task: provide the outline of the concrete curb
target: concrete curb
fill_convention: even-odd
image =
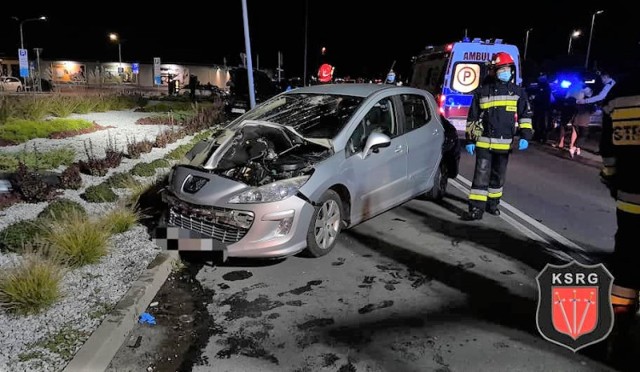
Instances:
[[[564,149],[558,149],[546,144],[535,144],[536,148],[540,150],[549,154],[565,160],[577,162],[588,166],[598,169],[602,168],[602,161],[600,156],[596,155],[591,152],[587,150],[583,150],[580,156],[577,155],[572,159],[569,155],[568,151]]]
[[[114,309],[103,321],[63,370],[63,372],[94,372],[106,370],[117,352],[125,341],[128,334],[138,322],[139,315],[147,308],[154,297],[166,280],[171,272],[174,264],[179,258],[177,251],[161,251],[139,278],[133,284]]]

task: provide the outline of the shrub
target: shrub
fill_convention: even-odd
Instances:
[[[50,111],[54,116],[59,117],[67,117],[73,113],[77,108],[79,103],[79,99],[75,97],[63,96],[57,96],[50,101]]]
[[[50,100],[46,97],[31,97],[20,101],[16,108],[15,117],[21,119],[32,121],[41,121],[49,114],[50,110]]]
[[[71,189],[76,190],[82,187],[82,178],[80,172],[80,166],[77,164],[73,164],[64,170],[60,176],[60,187],[64,189]]]
[[[130,173],[133,175],[143,177],[147,177],[154,176],[156,168],[151,164],[150,163],[146,163],[142,162],[144,163],[139,163],[134,166],[131,170]]]
[[[86,114],[94,111],[99,102],[98,97],[94,96],[88,96],[84,97],[77,97],[77,104],[75,108],[74,112],[80,114]]]
[[[113,188],[119,188],[117,189],[128,188],[131,186],[140,183],[129,173],[115,173],[106,181],[109,186]]]
[[[90,202],[94,203],[111,202],[115,202],[118,198],[117,194],[105,183],[100,184],[95,186],[88,186],[83,195],[84,199]]]
[[[79,131],[92,128],[94,124],[85,120],[79,119],[56,119],[44,121],[38,121],[18,119],[11,119],[5,124],[0,127],[0,139],[14,143],[22,143],[34,138],[48,138],[55,133],[71,131]]]
[[[58,264],[58,263],[41,255],[32,254],[25,257],[25,260],[18,266],[1,275],[0,278],[0,305],[10,311],[21,315],[36,314],[54,304],[61,297],[60,288],[60,283],[65,273]]]
[[[87,160],[82,160],[78,162],[80,170],[83,173],[94,176],[104,176],[108,173],[109,166],[108,162],[106,158],[96,158],[93,148],[92,142],[90,139],[88,147],[86,142],[84,142],[85,154],[87,156]]]
[[[46,183],[40,175],[39,173],[29,170],[24,164],[20,163],[18,169],[11,182],[15,190],[22,195],[23,199],[28,202],[35,203],[45,201],[49,201],[55,198],[59,193],[53,186]]]
[[[137,213],[133,210],[125,206],[120,206],[110,211],[110,212],[102,218],[101,223],[114,234],[122,233],[127,231],[133,227],[137,222],[139,217]]]
[[[24,246],[33,245],[39,240],[43,229],[43,224],[38,220],[25,220],[16,222],[8,226],[0,232],[0,250],[5,251],[17,252],[21,251]]]
[[[168,168],[172,165],[165,159],[160,158],[153,161],[149,164],[155,168]]]
[[[34,150],[32,151],[23,150],[15,153],[0,153],[0,171],[14,171],[18,168],[18,164],[21,162],[31,169],[40,170],[55,169],[62,165],[68,165],[72,164],[75,157],[75,152],[71,149],[64,148],[56,149],[45,152],[39,152],[34,144]]]
[[[0,193],[0,211],[5,209],[13,205],[22,201],[22,200],[19,194],[15,192],[11,192],[7,193],[6,192],[4,193]]]
[[[45,233],[45,239],[50,243],[53,253],[71,267],[79,267],[88,264],[97,263],[108,251],[108,240],[110,236],[110,230],[106,228],[103,224],[86,218],[86,216],[80,213],[70,213],[64,220],[54,222]]]
[[[161,133],[160,133],[156,136],[154,146],[160,148],[165,148],[170,142],[170,134],[167,132],[163,132]]]
[[[69,215],[73,213],[77,213],[81,215],[86,216],[86,212],[84,208],[80,203],[67,199],[61,198],[63,199],[58,199],[50,203],[38,216],[38,218],[43,219],[50,221],[56,221],[65,219]]]
[[[107,142],[106,151],[105,149],[106,157],[105,155],[106,165],[110,168],[114,168],[118,167],[121,163],[123,157],[123,153],[117,148],[117,143],[115,138],[109,135]]]

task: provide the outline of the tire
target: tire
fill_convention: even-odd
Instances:
[[[343,211],[341,199],[335,191],[331,190],[327,190],[323,195],[315,208],[308,230],[307,237],[307,247],[303,254],[309,257],[320,257],[326,255],[335,247],[339,233],[341,232]],[[329,221],[326,220],[328,214]]]
[[[23,88],[22,86],[18,86],[16,90],[16,92],[20,92],[24,89]]]
[[[439,201],[443,199],[446,193],[448,182],[447,167],[442,163],[441,163],[434,177],[434,185],[425,195],[426,198],[433,201]]]

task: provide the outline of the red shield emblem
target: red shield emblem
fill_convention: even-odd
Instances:
[[[613,310],[610,299],[613,278],[609,272],[602,264],[587,266],[574,261],[566,265],[562,266],[547,264],[537,277],[539,293],[537,315],[537,322],[538,330],[545,339],[575,351],[605,339],[609,334],[613,326]]]

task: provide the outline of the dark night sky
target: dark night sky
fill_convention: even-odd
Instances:
[[[408,65],[410,57],[427,45],[436,45],[462,39],[466,28],[470,37],[501,38],[510,43],[519,44],[523,53],[526,30],[533,26],[529,39],[528,58],[537,62],[560,55],[566,55],[570,32],[578,27],[584,34],[572,43],[575,53],[585,55],[592,14],[595,10],[604,9],[605,13],[597,16],[591,54],[594,59],[603,60],[615,55],[626,59],[640,56],[640,18],[629,8],[633,2],[595,1],[598,6],[587,5],[587,1],[556,1],[556,8],[533,1],[519,3],[478,1],[471,5],[449,1],[414,1],[398,0],[376,3],[369,1],[308,0],[308,72],[316,71],[320,47],[325,46],[338,75],[355,75],[384,74],[395,59],[400,72]],[[49,17],[48,22],[28,22],[23,25],[25,45],[30,51],[34,47],[44,47],[43,58],[91,61],[118,61],[118,47],[108,41],[107,32],[116,32],[121,34],[123,62],[151,63],[154,56],[160,56],[163,62],[210,63],[222,64],[223,56],[233,66],[240,62],[239,53],[245,51],[241,0],[201,2],[177,2],[170,9],[157,2],[149,4],[138,2],[85,2],[75,5],[69,2],[46,2],[41,6],[33,2],[21,7],[17,1],[4,5],[0,17],[0,54],[15,55],[19,46],[19,27],[12,14],[23,19],[45,15]],[[289,1],[247,0],[253,55],[259,54],[260,67],[276,67],[278,49],[284,53],[284,67],[290,76],[302,74],[305,37],[305,0]]]

